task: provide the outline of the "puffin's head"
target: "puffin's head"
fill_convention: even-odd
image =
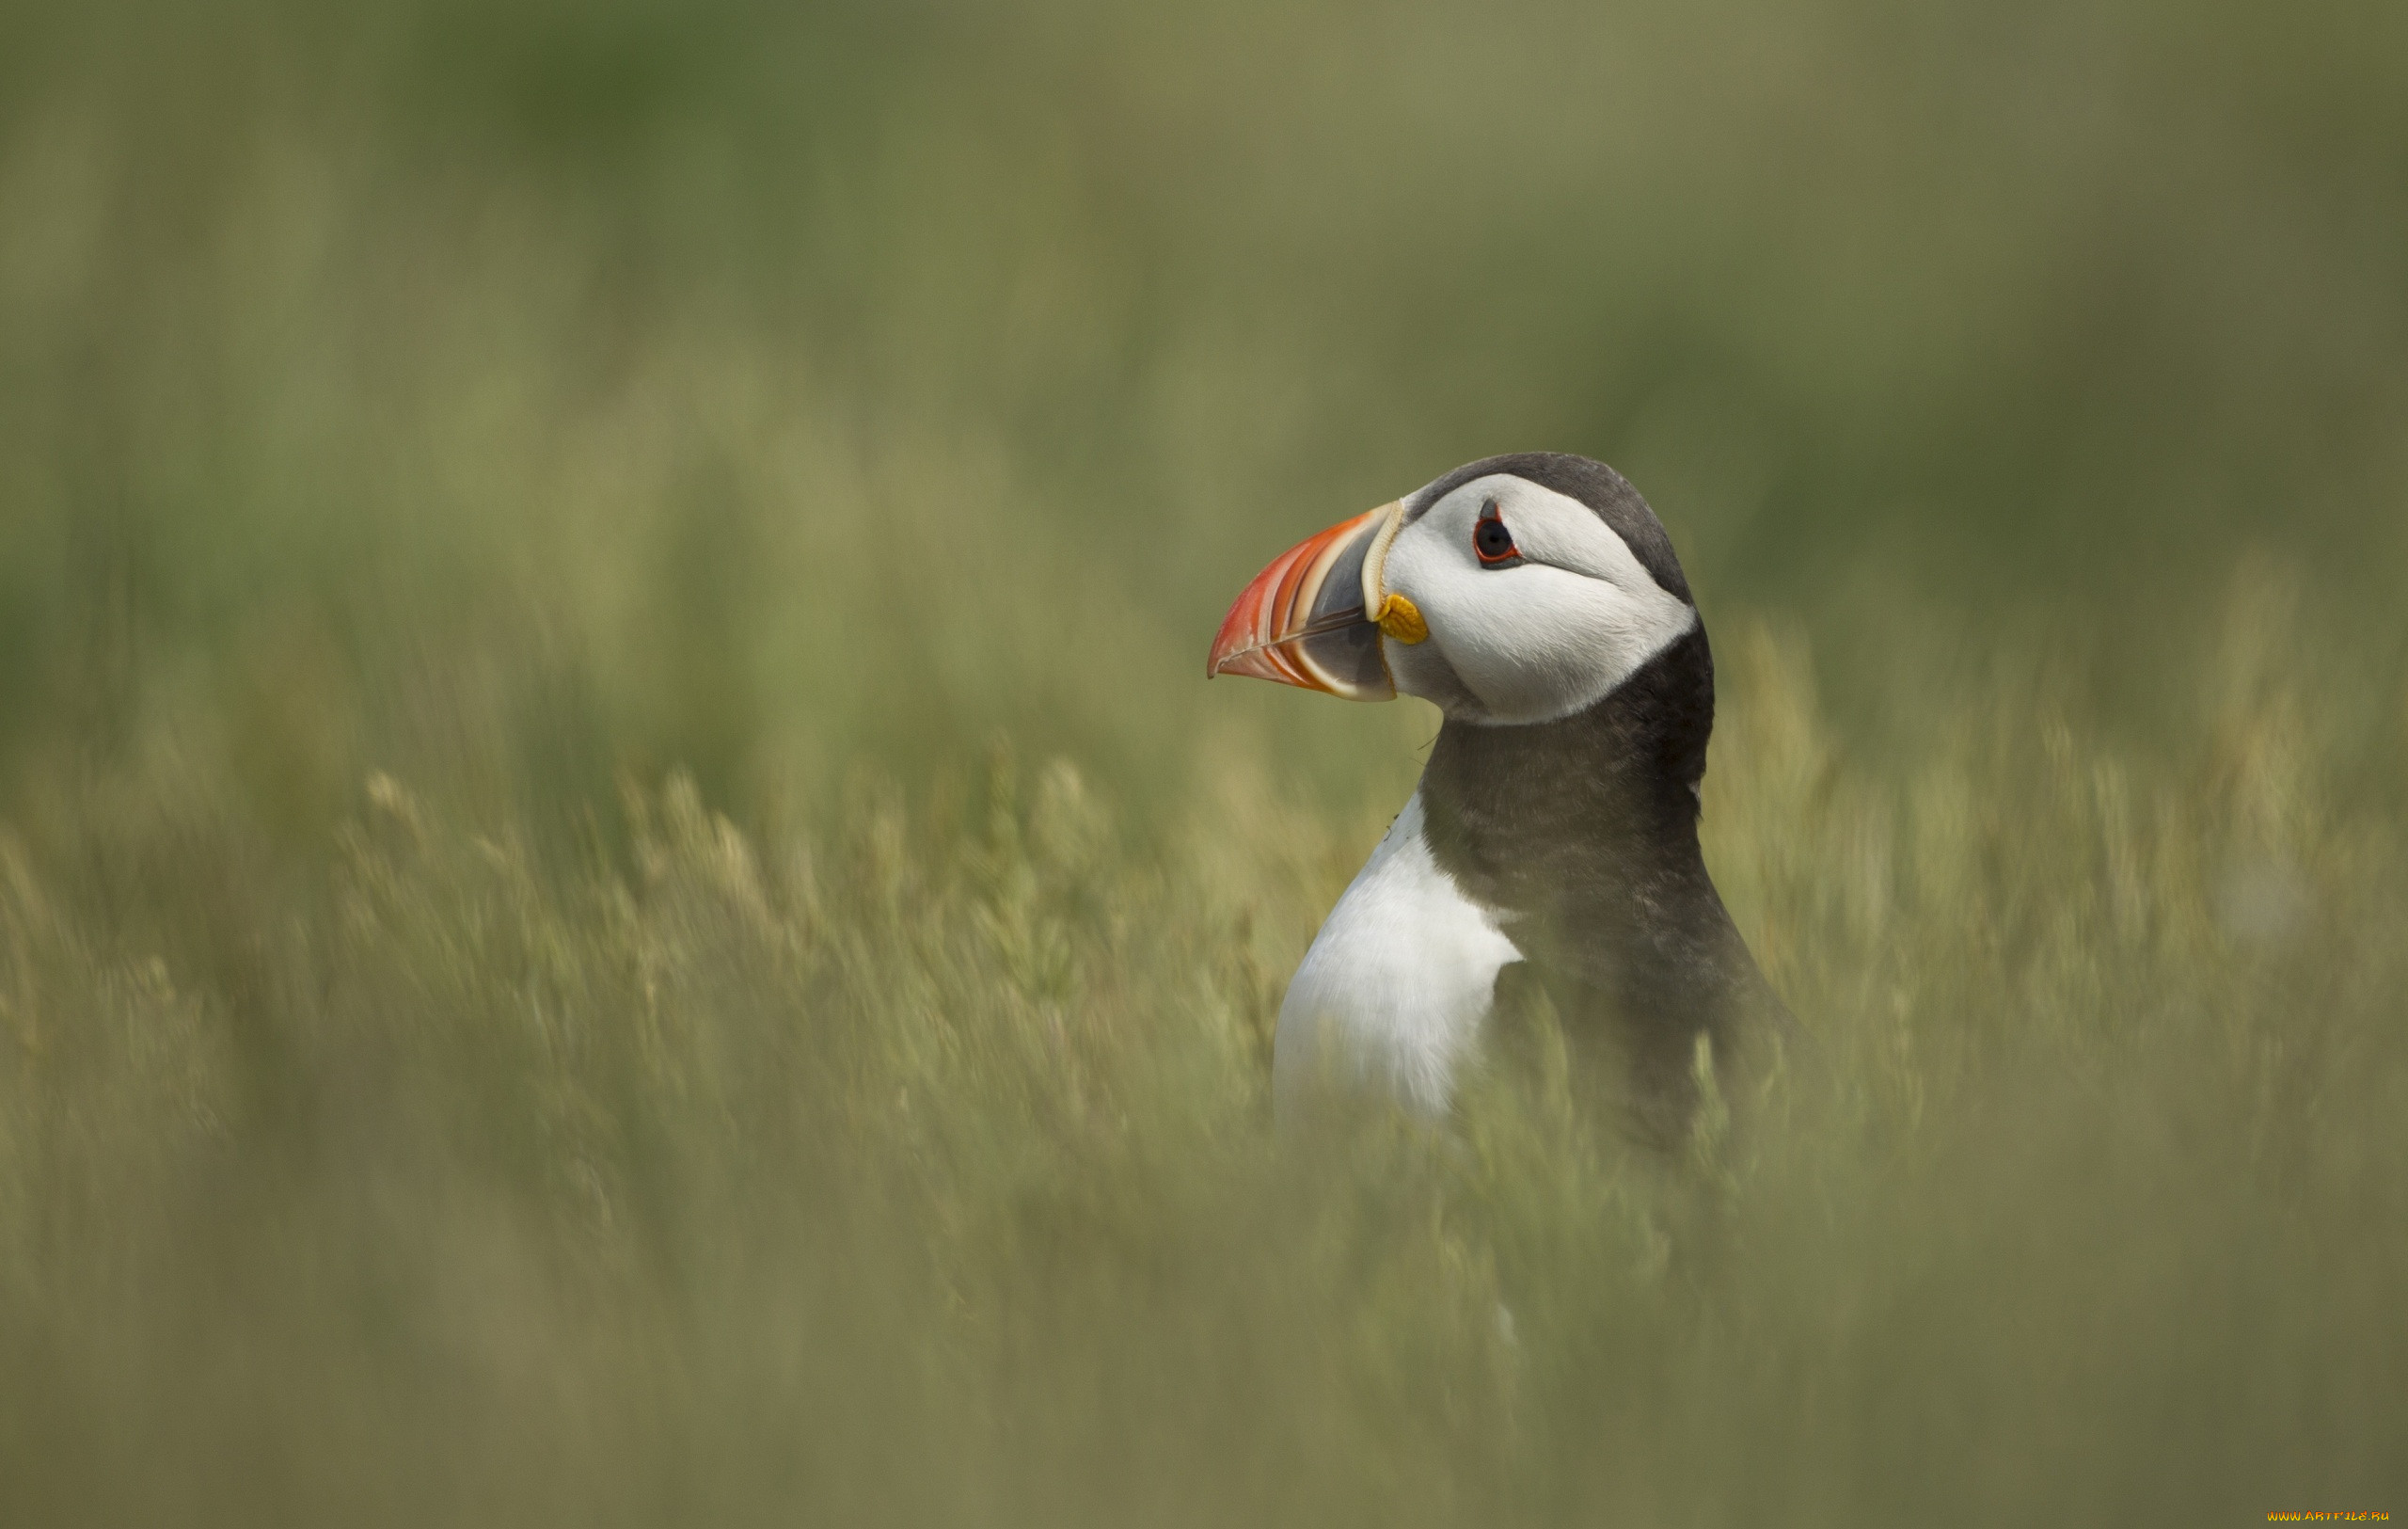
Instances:
[[[1609,467],[1560,454],[1521,454],[1469,463],[1409,495],[1310,537],[1276,560],[1238,597],[1214,641],[1207,674],[1246,674],[1362,700],[1386,700],[1401,693],[1433,701],[1450,719],[1487,725],[1547,722],[1584,710],[1698,625],[1698,615],[1664,528],[1636,490]]]

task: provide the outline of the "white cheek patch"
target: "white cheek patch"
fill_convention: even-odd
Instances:
[[[1415,601],[1428,622],[1433,645],[1485,713],[1470,720],[1504,724],[1546,722],[1581,710],[1608,693],[1696,624],[1695,609],[1658,585],[1619,535],[1587,506],[1518,477],[1498,475],[1463,486],[1398,534],[1384,571],[1386,586]],[[1500,569],[1482,565],[1472,549],[1472,530],[1484,505],[1494,500],[1525,561]],[[1390,644],[1388,654],[1400,688],[1416,694],[1414,652]]]
[[[1473,602],[1439,641],[1461,679],[1484,702],[1494,721],[1517,724],[1545,721],[1576,712],[1608,693],[1695,622],[1689,607],[1656,591],[1661,599],[1630,598],[1602,581],[1562,569],[1534,563],[1489,574],[1499,584],[1513,581],[1509,597]]]

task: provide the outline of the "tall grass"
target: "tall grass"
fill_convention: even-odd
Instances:
[[[2408,1510],[2408,1081],[2402,547],[2400,58],[2396,8],[2326,5],[2282,17],[2138,4],[2019,15],[1830,0],[1766,17],[1726,7],[1134,11],[541,5],[189,8],[166,0],[98,13],[0,9],[0,1522],[2220,1522],[2293,1507]],[[1285,1139],[1269,1123],[1268,1038],[1287,973],[1409,786],[1434,719],[1196,677],[1220,603],[1293,537],[1493,449],[1586,449],[1626,469],[1671,524],[1719,646],[1723,705],[1705,794],[1708,864],[1815,1044],[1706,1122],[1678,1171],[1629,1156],[1539,1049],[1480,1074],[1443,1129],[1374,1117]]]
[[[1628,1157],[1544,1071],[1478,1080],[1457,1123],[1277,1141],[1268,1128],[1266,1037],[1288,963],[1378,824],[1334,825],[1241,767],[1141,846],[1067,760],[1024,769],[1001,750],[928,807],[865,779],[826,827],[741,833],[680,779],[627,802],[631,852],[552,855],[446,818],[388,775],[370,780],[318,885],[276,900],[226,871],[244,835],[205,820],[155,824],[142,858],[169,952],[87,912],[102,885],[51,883],[8,846],[0,1194],[8,1490],[19,1521],[2195,1521],[2293,1504],[2379,1505],[2398,1484],[2408,1215],[2397,1148],[2408,1087],[2397,824],[2337,813],[2284,720],[2246,709],[2203,738],[2216,767],[2183,781],[1976,695],[1925,757],[1879,769],[1835,757],[1799,665],[1762,632],[1739,646],[1734,723],[1709,782],[1712,850],[1774,974],[1820,1039],[1682,1176]]]

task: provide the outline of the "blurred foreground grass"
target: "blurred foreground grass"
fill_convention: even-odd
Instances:
[[[378,775],[310,893],[277,897],[239,873],[243,834],[206,820],[158,821],[144,836],[148,939],[90,914],[132,894],[36,873],[21,842],[6,845],[0,1091],[0,1430],[13,1521],[686,1522],[2214,1521],[2285,1503],[2380,1505],[2400,1485],[2408,1197],[2398,1156],[2408,1086],[2398,824],[2335,813],[2300,732],[2250,693],[2201,730],[2207,766],[2187,779],[2130,768],[2065,724],[1972,696],[1929,755],[1877,771],[1835,759],[1799,670],[1761,632],[1737,646],[1735,717],[1708,793],[1713,856],[1821,1052],[1751,1103],[1752,1126],[1675,1182],[1593,1138],[1554,1078],[1487,1077],[1453,1125],[1276,1141],[1268,1129],[1266,1035],[1297,947],[1380,825],[1305,811],[1242,760],[1143,850],[1066,761],[1021,771],[1006,752],[917,812],[873,780],[846,792],[840,827],[744,835],[679,781],[628,803],[634,852],[624,868],[471,830]]]
[[[2408,56],[2400,8],[1797,6],[1218,8],[668,6],[664,5],[0,8],[0,1522],[2208,1522],[2294,1506],[2408,1509],[2408,1069],[2402,573],[2408,402]],[[1286,974],[1408,785],[1430,718],[1196,678],[1221,602],[1292,538],[1491,450],[1583,449],[1626,469],[1672,526],[1722,656],[1725,703],[1706,793],[1709,860],[1769,971],[1821,1043],[1676,1183],[1624,1158],[1546,1075],[1482,1077],[1451,1127],[1274,1139],[1264,1048]]]

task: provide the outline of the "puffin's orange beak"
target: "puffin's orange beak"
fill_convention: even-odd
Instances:
[[[1384,630],[1410,643],[1423,634],[1410,604],[1385,592],[1380,581],[1386,550],[1402,522],[1404,505],[1399,500],[1308,537],[1275,560],[1242,592],[1221,625],[1208,661],[1208,677],[1225,674],[1247,675],[1369,702],[1391,699],[1397,694],[1380,648]]]

